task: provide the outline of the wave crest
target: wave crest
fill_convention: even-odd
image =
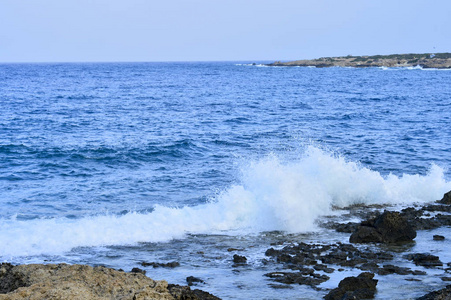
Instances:
[[[172,208],[159,205],[150,213],[130,213],[118,216],[113,215],[88,217],[81,219],[38,219],[26,221],[0,219],[0,239],[3,245],[0,249],[0,255],[4,258],[27,255],[64,253],[75,247],[132,244],[140,242],[160,242],[183,237],[186,234],[209,234],[221,232],[231,234],[245,234],[276,230],[291,232],[303,232],[315,230],[315,219],[330,213],[334,207],[344,207],[356,204],[390,204],[434,201],[441,198],[444,193],[451,189],[451,183],[444,179],[444,170],[433,164],[426,176],[405,174],[399,177],[394,175],[383,176],[379,173],[326,151],[310,146],[296,161],[283,162],[277,155],[271,155],[243,166],[240,180],[205,204],[192,207]]]

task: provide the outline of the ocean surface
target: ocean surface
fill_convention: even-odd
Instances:
[[[273,289],[264,274],[275,269],[262,263],[269,245],[286,240],[324,242],[347,241],[348,235],[320,228],[317,222],[327,216],[341,216],[341,208],[356,204],[381,204],[399,207],[438,200],[451,188],[451,71],[414,68],[334,68],[266,67],[243,62],[187,63],[130,63],[0,64],[0,261],[15,263],[83,263],[130,270],[134,267],[145,269],[149,277],[185,285],[185,277],[193,275],[206,281],[198,287],[225,299],[315,299],[327,293],[303,286],[294,286],[290,289]],[[380,277],[378,297],[382,300],[391,289],[392,296],[423,295],[423,291],[444,285],[432,276],[420,283],[394,282]],[[142,261],[163,263],[177,261],[181,265],[175,269],[140,267]],[[334,288],[345,275],[358,274],[360,270],[348,269],[320,287]],[[244,267],[233,267],[232,257],[234,253],[246,256],[249,263]],[[446,242],[434,250],[443,254],[442,261],[447,262]],[[420,231],[417,241],[426,239]]]

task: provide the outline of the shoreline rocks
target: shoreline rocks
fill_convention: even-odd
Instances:
[[[201,290],[192,290],[187,286],[170,285],[165,280],[157,281],[153,280],[140,272],[134,272],[128,273],[100,266],[94,267],[83,265],[53,264],[45,265],[41,264],[19,265],[15,266],[8,263],[1,263],[0,268],[0,300],[29,299],[131,299],[143,299],[202,299],[215,300],[219,298]]]
[[[352,243],[369,243],[373,242],[378,243],[389,243],[408,242],[413,240],[416,236],[416,232],[406,219],[398,212],[384,211],[380,216],[363,222],[350,237],[349,241]]]
[[[374,279],[373,280],[374,274],[368,272],[364,272],[355,277],[347,277],[340,281],[338,287],[330,291],[323,299],[330,300],[353,299],[373,299],[376,292],[376,287],[378,280]]]

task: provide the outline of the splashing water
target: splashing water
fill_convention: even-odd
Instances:
[[[444,170],[438,166],[432,165],[428,174],[424,176],[416,175],[386,176],[326,151],[310,146],[297,160],[284,162],[276,155],[270,155],[262,159],[251,162],[242,168],[242,173],[239,183],[231,186],[206,203],[198,206],[176,208],[157,205],[151,213],[129,213],[125,215],[113,215],[91,216],[79,219],[56,218],[50,219],[18,220],[14,218],[0,220],[0,239],[3,245],[0,250],[0,255],[6,259],[10,257],[43,254],[60,254],[81,246],[121,245],[142,242],[161,242],[184,237],[187,234],[211,234],[219,232],[229,234],[246,234],[277,230],[289,232],[305,232],[315,230],[315,220],[320,217],[332,213],[332,207],[344,207],[355,204],[404,204],[437,200],[447,191],[451,189],[451,183],[444,180]]]

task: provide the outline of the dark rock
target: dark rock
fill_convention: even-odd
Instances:
[[[425,295],[421,297],[417,298],[417,300],[442,300],[451,299],[451,285],[448,285],[447,287],[437,291],[434,291]]]
[[[141,262],[140,265],[144,267],[152,266],[154,268],[162,267],[167,268],[174,268],[180,266],[180,263],[175,261],[166,263],[150,262]]]
[[[245,249],[232,248],[228,248],[227,251],[229,252],[238,251],[242,251]]]
[[[439,202],[437,203],[447,204],[451,204],[451,191],[450,191],[446,193],[445,193],[442,199],[436,202]]]
[[[393,212],[385,211],[385,212],[373,220],[368,220],[362,223],[362,225],[351,235],[350,240],[351,243],[367,243],[371,242],[380,243],[390,243],[405,242],[413,240],[416,236],[416,232],[406,219],[398,212]]]
[[[245,256],[241,256],[236,254],[233,257],[233,262],[237,264],[245,264],[247,262],[247,258]]]
[[[342,224],[343,223],[337,224],[335,226],[335,230],[338,232],[351,233],[355,231],[360,225],[359,223],[349,222],[348,223]]]
[[[374,274],[368,272],[364,272],[356,277],[347,277],[340,281],[338,288],[331,290],[324,298],[327,300],[350,299],[368,299],[373,298],[376,291],[376,287],[378,280],[373,279]]]
[[[314,268],[314,269],[318,271],[324,271],[326,273],[333,273],[335,269],[327,267],[327,265],[322,264],[318,264],[312,267]]]
[[[132,268],[131,272],[133,273],[137,273],[146,274],[146,271],[139,268]]]
[[[377,264],[373,262],[368,262],[370,263],[365,263],[358,267],[361,270],[366,271],[377,272],[377,271],[379,268],[378,264]]]
[[[433,240],[440,241],[445,240],[445,237],[440,235],[434,235],[433,238]]]
[[[293,287],[289,285],[272,284],[271,284],[268,284],[268,286],[272,287],[270,288],[279,289],[293,289]]]
[[[169,284],[168,287],[169,293],[177,300],[219,300],[221,299],[207,292],[196,289],[191,291],[190,287],[186,286],[181,286],[173,284]]]
[[[371,242],[382,243],[383,241],[382,235],[373,227],[365,226],[360,226],[350,237],[349,242],[352,243],[369,243]]]
[[[411,260],[417,265],[423,266],[426,267],[432,267],[443,266],[443,263],[440,261],[438,256],[436,256],[426,253],[413,253],[415,254],[410,254],[402,256],[406,259]]]
[[[0,266],[0,294],[5,294],[13,291],[21,287],[25,287],[28,285],[26,279],[19,276],[15,274],[12,271],[14,267],[12,264],[8,263],[2,263]]]
[[[412,272],[410,268],[400,267],[392,265],[384,265],[383,268],[379,269],[377,273],[380,275],[396,274],[403,275],[407,275],[412,274]]]
[[[186,280],[188,284],[188,286],[191,286],[197,283],[205,283],[202,279],[192,276],[190,276],[186,278]]]
[[[327,275],[322,275],[314,273],[306,274],[302,272],[272,272],[264,275],[273,279],[278,282],[286,284],[294,284],[314,286],[318,285],[330,279]]]
[[[422,208],[423,211],[438,212],[451,212],[451,206],[449,205],[427,205]],[[422,215],[426,216],[429,215],[425,213]]]
[[[427,275],[427,273],[425,271],[415,270],[413,272],[412,270],[412,275]]]
[[[441,277],[442,281],[451,281],[451,277]]]
[[[275,256],[280,252],[274,249],[275,248],[271,248],[267,250],[266,249],[265,255],[268,256]]]

